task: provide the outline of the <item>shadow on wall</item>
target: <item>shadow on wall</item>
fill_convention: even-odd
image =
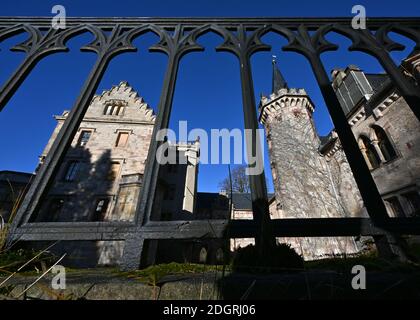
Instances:
[[[111,159],[111,150],[106,150],[97,159],[93,159],[89,149],[77,148],[72,147],[67,153],[65,158],[58,170],[52,184],[47,191],[41,202],[40,206],[31,220],[34,222],[72,222],[103,221],[105,218],[105,213],[110,211],[108,207],[116,196],[113,188],[118,172],[112,170],[113,163]]]
[[[35,223],[68,222],[99,222],[109,220],[117,196],[118,188],[117,184],[120,168],[111,158],[111,151],[107,150],[95,157],[88,149],[77,147],[70,147],[61,165],[58,169],[53,180],[30,222]],[[119,264],[124,246],[124,241],[84,241],[64,240],[54,245],[50,251],[55,255],[60,256],[66,253],[66,257],[63,261],[64,265],[76,267],[114,266]],[[36,249],[44,249],[54,242],[44,241],[33,241],[23,245]]]

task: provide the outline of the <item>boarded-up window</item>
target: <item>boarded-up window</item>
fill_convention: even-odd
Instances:
[[[138,187],[131,185],[124,185],[126,186],[121,186],[118,194],[117,203],[117,208],[116,212],[119,216],[114,218],[117,220],[124,221],[131,221],[134,217],[136,205],[136,200],[138,195],[137,191]]]
[[[118,177],[120,169],[120,163],[118,162],[112,162],[110,166],[109,172],[108,175],[108,180],[114,180]]]
[[[116,143],[116,147],[125,147],[127,145],[129,134],[126,132],[119,132],[118,135]]]

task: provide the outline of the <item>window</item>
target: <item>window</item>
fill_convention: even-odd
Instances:
[[[403,196],[407,202],[408,206],[410,211],[407,213],[411,216],[420,216],[420,196],[418,192],[414,191],[413,191],[402,195]]]
[[[125,132],[119,132],[117,138],[116,143],[116,147],[124,147],[126,146],[128,141],[129,133]]]
[[[361,150],[366,153],[367,161],[368,159],[371,169],[375,169],[379,167],[380,163],[380,159],[377,153],[376,152],[375,147],[373,146],[368,138],[362,135],[361,140],[361,144],[364,149],[365,150]]]
[[[98,199],[95,206],[95,209],[92,221],[103,221],[107,212],[109,201],[107,198],[102,198],[104,199]]]
[[[373,128],[375,132],[378,142],[379,147],[384,158],[387,162],[392,160],[396,158],[397,154],[392,145],[385,132],[382,128],[375,126]]]
[[[48,215],[52,218],[50,219],[53,223],[55,221],[59,221],[61,211],[62,211],[64,204],[64,199],[58,198],[60,199],[52,199],[48,208]]]
[[[80,169],[80,162],[76,161],[72,161],[68,163],[68,164],[64,178],[65,181],[69,182],[74,181],[77,179],[78,173]]]
[[[122,115],[125,109],[125,105],[126,103],[122,100],[112,100],[114,101],[109,101],[105,106],[103,114],[105,115],[116,116]]]
[[[120,163],[118,162],[112,162],[110,166],[110,168],[108,174],[107,179],[112,181],[116,179],[118,177],[120,169]]]
[[[397,197],[393,197],[391,198],[385,200],[385,201],[388,205],[388,207],[390,211],[392,217],[405,217],[404,212],[400,203]]]
[[[92,131],[83,130],[80,134],[79,143],[78,141],[78,146],[83,147],[86,145],[89,140],[91,136]]]

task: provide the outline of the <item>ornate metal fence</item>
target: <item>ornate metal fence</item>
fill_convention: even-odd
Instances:
[[[12,239],[31,240],[124,240],[126,244],[123,257],[124,268],[135,268],[139,266],[144,241],[151,239],[184,239],[222,237],[227,224],[227,220],[197,221],[151,221],[152,204],[158,178],[159,164],[155,161],[158,144],[157,140],[152,138],[145,170],[142,195],[137,207],[136,218],[133,223],[113,222],[66,222],[34,223],[30,220],[79,126],[109,63],[114,57],[125,52],[136,51],[131,41],[145,33],[152,32],[160,37],[159,43],[151,47],[151,51],[163,52],[169,57],[163,84],[153,136],[161,129],[168,127],[179,63],[187,53],[204,50],[195,40],[210,31],[219,35],[225,40],[216,50],[230,52],[239,59],[245,129],[258,129],[250,59],[255,52],[270,50],[270,46],[263,43],[260,38],[271,31],[287,39],[288,43],[282,50],[296,52],[305,56],[310,63],[359,188],[370,218],[286,219],[269,221],[267,194],[264,174],[250,176],[254,221],[230,221],[229,237],[256,237],[262,246],[266,245],[263,234],[270,232],[279,237],[303,237],[372,235],[378,240],[405,234],[420,234],[420,220],[415,218],[390,219],[380,195],[338,101],[320,57],[323,52],[337,50],[338,46],[327,41],[324,36],[334,31],[352,40],[351,50],[360,51],[370,54],[378,60],[410,107],[414,116],[420,119],[420,90],[406,78],[390,56],[391,51],[404,49],[402,45],[391,40],[387,35],[392,31],[415,41],[415,50],[420,50],[420,18],[377,18],[368,20],[368,30],[354,30],[348,18],[298,19],[268,18],[110,18],[68,18],[66,30],[56,30],[51,28],[51,18],[23,18],[5,17],[0,19],[0,41],[21,33],[28,33],[28,39],[13,49],[27,53],[24,61],[2,87],[0,94],[0,112],[39,61],[49,55],[67,51],[66,42],[79,34],[92,33],[95,40],[81,49],[97,53],[96,61],[74,106],[63,126],[17,214],[12,230]],[[253,143],[253,154],[260,152]]]

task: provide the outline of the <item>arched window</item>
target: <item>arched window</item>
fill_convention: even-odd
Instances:
[[[376,152],[375,147],[373,146],[368,138],[364,136],[359,137],[361,141],[360,146],[365,150],[361,150],[366,154],[366,157],[369,162],[371,168],[374,169],[378,168],[380,164],[380,159],[377,153]]]
[[[374,126],[373,129],[376,135],[376,136],[380,150],[384,158],[387,162],[396,158],[397,154],[390,141],[387,135],[383,129],[377,126]]]

